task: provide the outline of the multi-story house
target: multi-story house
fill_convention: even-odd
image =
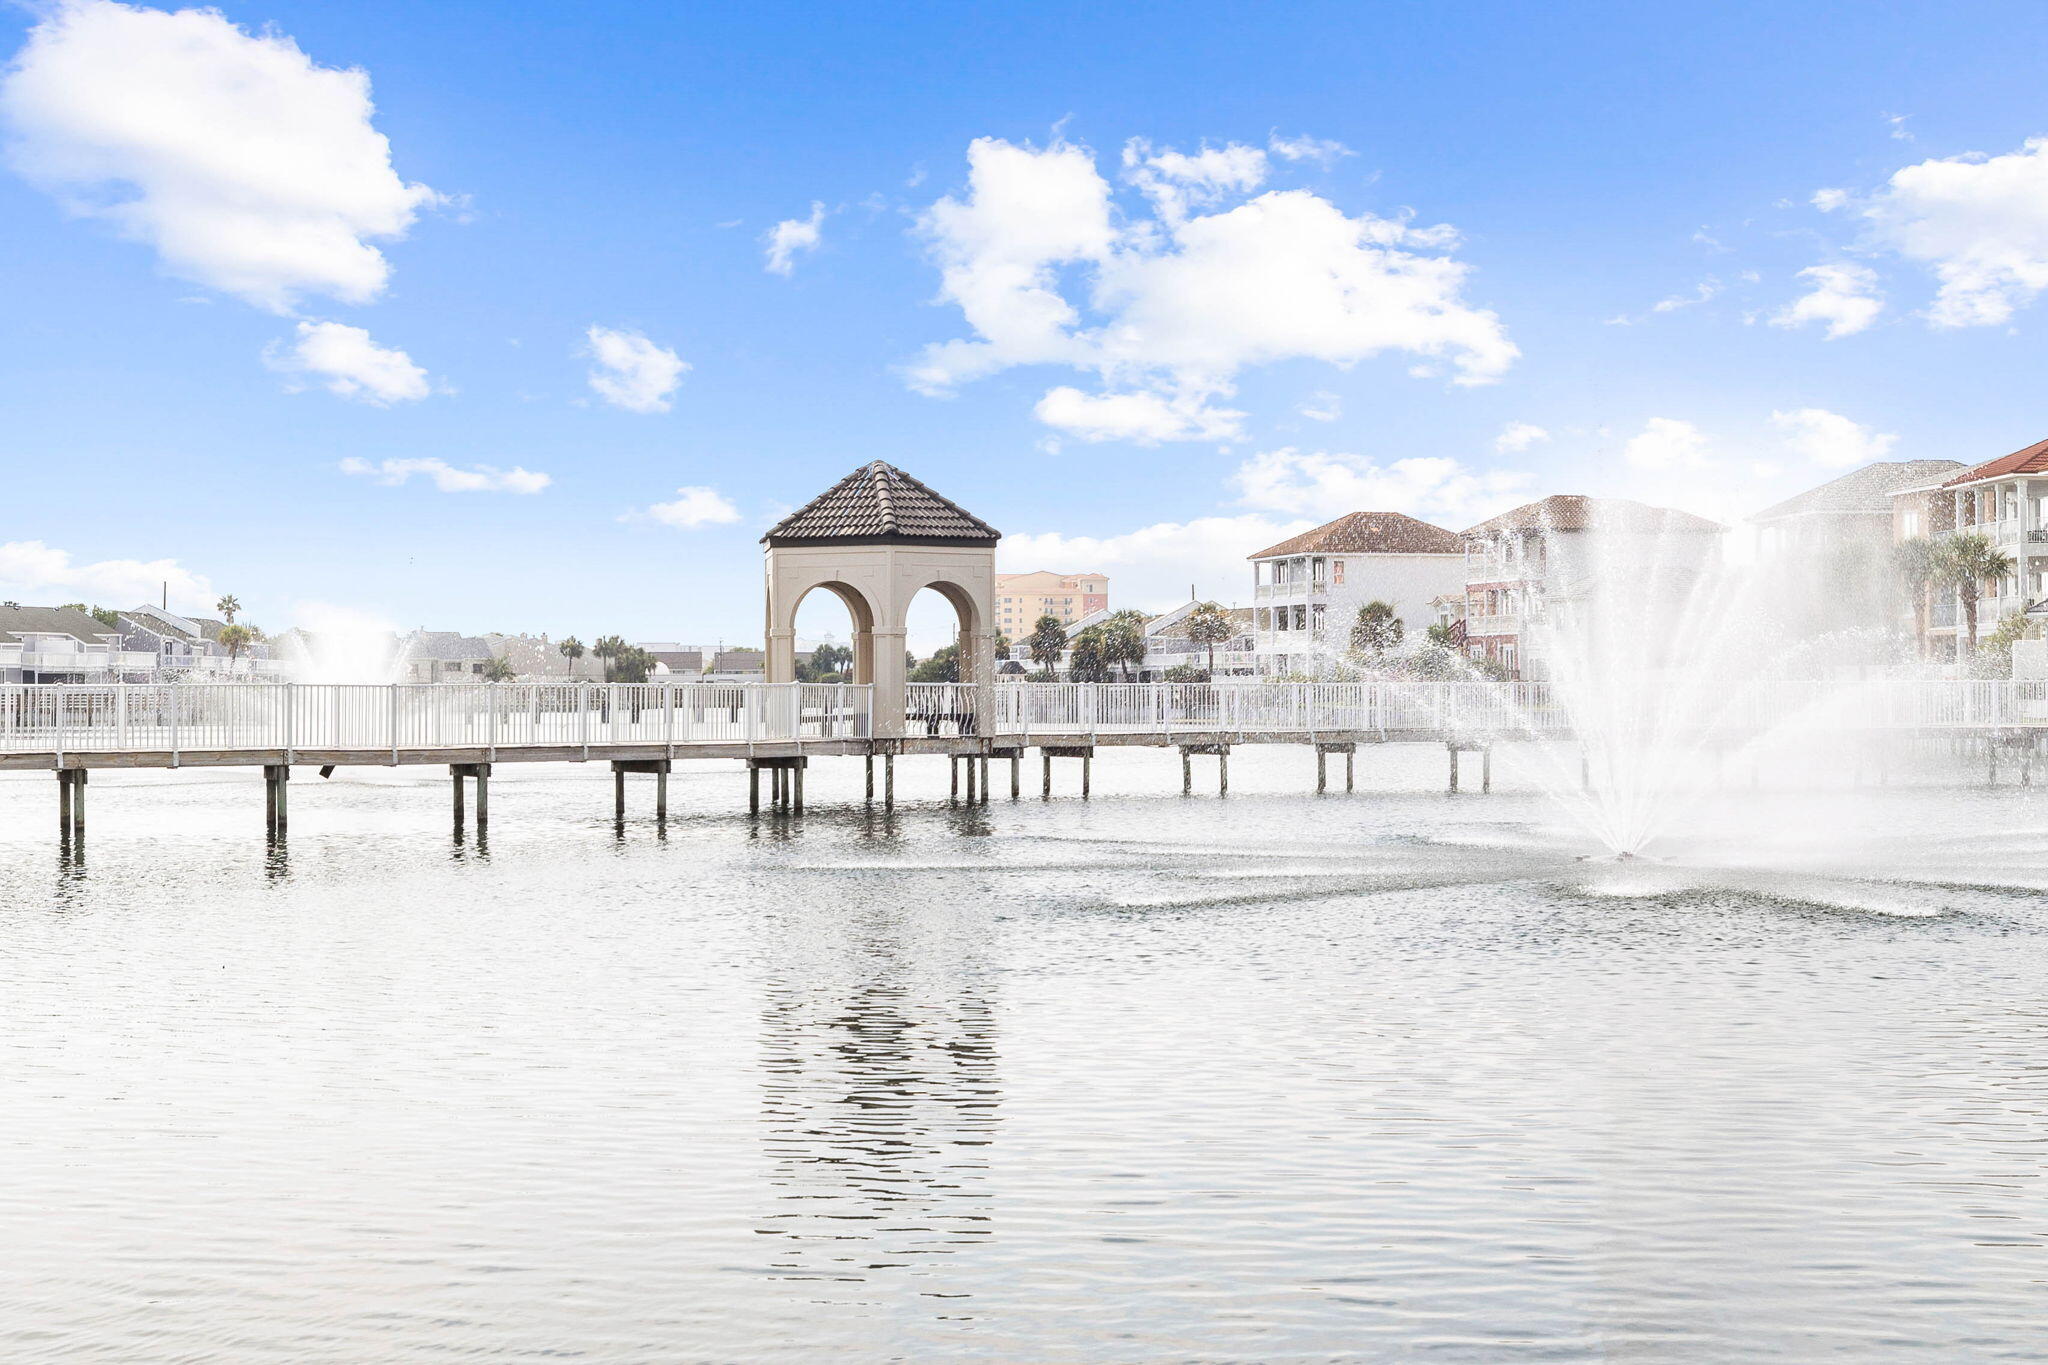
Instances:
[[[125,648],[123,633],[76,607],[27,607],[11,602],[0,603],[0,683],[73,683],[146,680],[155,664],[152,656]]]
[[[1623,499],[1554,495],[1489,519],[1465,531],[1465,646],[1469,657],[1492,661],[1514,677],[1540,678],[1545,675],[1535,626],[1566,620],[1590,600],[1594,587],[1620,573],[1640,574],[1640,584],[1629,588],[1678,602],[1702,572],[1718,563],[1724,526],[1691,514]]]
[[[2012,572],[1978,583],[1977,622],[1979,638],[1991,631],[2004,616],[2041,605],[2048,596],[2048,440],[1964,470],[1936,484],[1900,490],[1892,495],[1894,537],[1900,541],[1924,536],[1937,542],[1965,533],[1982,534],[2013,562]],[[1934,593],[1929,633],[1940,652],[1953,657],[1964,620],[1960,590]]]
[[[219,638],[228,623],[216,619],[183,616],[154,605],[145,604],[117,615],[126,649],[151,657],[151,676],[213,679],[230,675],[275,679],[287,670],[268,641],[256,638],[231,655]]]
[[[490,645],[483,638],[463,636],[458,632],[444,632],[419,629],[399,639],[395,672],[397,681],[410,683],[479,682],[494,656]]]
[[[1895,539],[1895,494],[1939,483],[1965,468],[1959,461],[1933,459],[1872,463],[1767,508],[1749,519],[1759,530],[1759,557],[1782,572],[1789,590],[1781,597],[1788,627],[1810,634],[1823,634],[1880,625],[1891,621],[1905,606],[1888,562]]]
[[[1105,575],[1089,573],[1062,574],[1044,571],[995,575],[995,625],[998,632],[1015,640],[1031,632],[1041,616],[1052,615],[1071,631],[1083,618],[1108,609],[1108,580]]]
[[[1461,589],[1465,559],[1459,537],[1449,530],[1394,512],[1354,512],[1249,556],[1254,568],[1254,652],[1260,674],[1314,673],[1344,658],[1361,606],[1378,599],[1392,607],[1408,638],[1418,639],[1439,618],[1432,600]]]

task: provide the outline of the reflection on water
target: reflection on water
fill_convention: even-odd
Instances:
[[[2047,792],[1936,786],[1937,772],[1789,797],[1743,791],[1703,808],[1654,863],[1599,864],[1502,761],[1495,797],[1443,796],[1440,751],[1362,752],[1358,796],[1314,797],[1312,765],[1286,749],[1234,755],[1231,798],[1182,797],[1174,754],[1115,754],[1096,766],[1095,799],[948,804],[944,762],[899,764],[897,810],[862,805],[858,762],[814,767],[805,816],[749,816],[733,769],[678,772],[665,828],[646,811],[615,823],[605,770],[500,768],[489,834],[449,829],[444,775],[349,771],[294,791],[290,840],[262,838],[260,781],[225,772],[96,777],[91,843],[58,841],[47,778],[0,782],[0,1359],[353,1361],[415,1358],[850,1359],[2020,1360],[2038,1358],[2048,1246]]]

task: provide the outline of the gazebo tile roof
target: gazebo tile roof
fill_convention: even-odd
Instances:
[[[991,543],[1001,538],[1000,532],[907,473],[885,462],[875,460],[850,474],[781,521],[762,538],[769,545],[784,545],[811,542],[842,543],[864,540],[891,541],[898,540]]]

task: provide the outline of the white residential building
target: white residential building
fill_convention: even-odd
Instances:
[[[1445,529],[1398,513],[1355,512],[1249,556],[1254,566],[1254,611],[1252,647],[1260,674],[1313,673],[1344,660],[1361,606],[1376,600],[1388,604],[1401,622],[1405,638],[1418,640],[1439,617],[1433,600],[1461,589],[1465,562],[1459,536]]]
[[[119,630],[74,607],[27,607],[12,602],[0,603],[0,683],[74,683],[149,680],[153,675],[155,656],[128,649]]]

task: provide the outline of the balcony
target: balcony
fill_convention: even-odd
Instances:
[[[1281,598],[1296,599],[1308,595],[1321,595],[1327,591],[1327,579],[1299,580],[1269,584],[1263,583],[1255,585],[1255,599]]]
[[[1518,635],[1524,619],[1520,614],[1504,614],[1469,616],[1465,618],[1466,636],[1491,636]]]

